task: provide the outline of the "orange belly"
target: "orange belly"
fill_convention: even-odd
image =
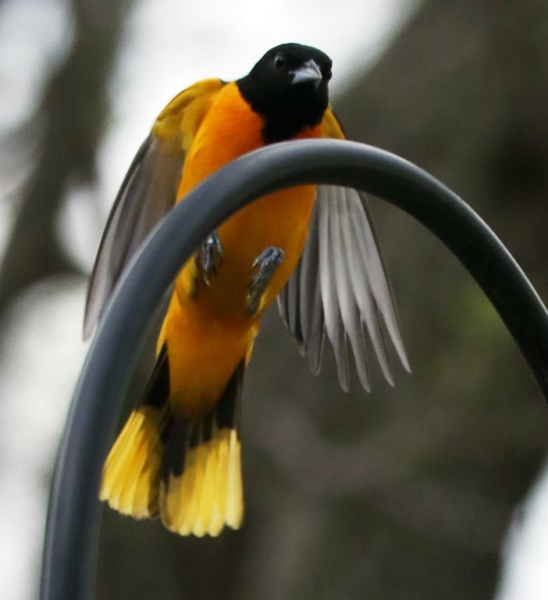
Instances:
[[[172,405],[179,406],[184,415],[196,417],[208,411],[219,399],[227,382],[240,361],[249,359],[261,314],[281,290],[298,262],[306,237],[315,196],[315,186],[301,186],[272,193],[244,208],[219,227],[218,232],[223,251],[222,263],[208,286],[200,280],[194,260],[189,260],[177,277],[174,292],[159,343],[167,340],[169,358]],[[200,128],[186,156],[184,174],[176,197],[181,198],[209,175],[237,157],[262,146],[262,121],[243,101],[235,84],[228,84],[223,88]],[[253,262],[269,245],[283,248],[285,258],[274,274],[263,296],[257,314],[248,315],[246,304],[250,281],[254,273]],[[320,127],[304,132],[301,137],[320,137],[321,131]],[[216,103],[222,103],[222,110],[216,110]]]

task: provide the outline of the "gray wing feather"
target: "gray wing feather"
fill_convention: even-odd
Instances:
[[[162,152],[159,141],[151,135],[144,142],[135,157],[123,182],[108,219],[100,244],[90,280],[87,297],[84,324],[84,337],[88,337],[100,320],[105,307],[123,270],[139,246],[154,226],[175,203],[177,190],[184,161],[184,152]]]
[[[317,199],[309,234],[300,262],[288,283],[279,296],[278,303],[283,320],[297,340],[302,353],[308,356],[313,372],[319,371],[324,330],[334,349],[338,375],[342,389],[349,387],[348,341],[354,357],[360,382],[367,391],[371,388],[364,334],[365,329],[385,377],[392,385],[393,381],[387,349],[387,336],[391,340],[404,367],[410,369],[398,325],[390,288],[367,207],[365,195],[355,189],[318,185]]]
[[[351,260],[353,252],[357,244],[352,227],[353,215],[351,200],[346,193],[345,188],[335,188],[338,193],[336,201],[340,203],[340,211],[330,211],[334,214],[339,213],[332,220],[339,239],[335,240],[333,250],[338,260],[338,268],[336,282],[344,327],[348,335],[355,359],[358,374],[361,384],[366,390],[370,390],[370,379],[367,366],[367,360],[363,330],[361,312],[357,296],[359,292],[356,288],[357,279],[361,277],[355,261]]]
[[[318,202],[319,220],[319,245],[320,263],[319,274],[321,295],[324,307],[325,323],[327,335],[334,349],[337,366],[338,377],[342,388],[348,391],[349,383],[349,377],[347,357],[346,333],[343,322],[336,281],[339,265],[337,259],[337,253],[333,252],[333,247],[337,244],[336,229],[337,225],[333,223],[334,218],[338,218],[338,212],[329,210],[330,204],[336,201],[334,188],[330,186],[327,190],[327,202]]]
[[[301,352],[308,355],[310,368],[315,375],[319,372],[323,347],[324,333],[324,313],[321,295],[320,280],[317,275],[319,266],[319,254],[317,250],[319,241],[318,216],[318,211],[314,210],[311,227],[308,238],[308,242],[305,246],[299,265],[299,276],[290,278],[298,283],[299,295],[299,301],[298,308],[301,321]]]

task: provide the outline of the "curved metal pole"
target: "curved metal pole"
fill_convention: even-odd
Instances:
[[[542,302],[513,258],[485,223],[457,196],[431,176],[409,162],[383,151],[357,143],[331,140],[308,140],[273,145],[244,156],[216,173],[198,187],[159,224],[120,284],[92,344],[79,381],[59,455],[51,496],[44,554],[41,600],[84,600],[93,596],[100,510],[97,494],[102,466],[126,389],[138,347],[150,316],[181,266],[209,233],[234,212],[261,195],[289,185],[309,183],[328,183],[357,188],[386,199],[412,215],[442,240],[467,268],[490,299],[517,342],[536,378],[544,397],[548,400],[548,315]]]

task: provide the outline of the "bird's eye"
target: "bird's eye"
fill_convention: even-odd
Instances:
[[[332,75],[332,73],[331,69],[327,69],[322,72],[322,79],[326,82],[327,82],[331,79]]]
[[[279,54],[274,58],[274,64],[276,69],[280,70],[284,69],[286,65],[286,61],[283,55]]]

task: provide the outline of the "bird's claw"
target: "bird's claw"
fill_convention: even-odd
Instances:
[[[216,231],[213,231],[204,241],[201,246],[200,252],[196,255],[196,261],[198,266],[201,271],[202,278],[206,285],[209,285],[212,277],[216,275],[219,266],[222,264],[223,250],[220,240]]]
[[[252,267],[258,269],[251,279],[249,286],[249,291],[247,299],[247,312],[251,315],[255,315],[259,307],[260,301],[271,280],[274,273],[285,258],[285,253],[281,248],[273,246],[269,246],[257,257],[253,263]]]

